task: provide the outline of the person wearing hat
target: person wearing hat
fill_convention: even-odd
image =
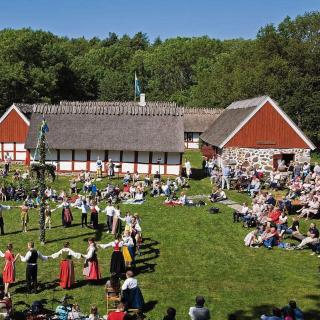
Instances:
[[[204,306],[205,300],[203,296],[197,296],[195,301],[196,303],[194,307],[190,307],[189,311],[189,315],[191,319],[192,320],[207,320],[211,319],[210,316],[210,310],[205,307]]]

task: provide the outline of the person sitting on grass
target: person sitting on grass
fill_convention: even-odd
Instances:
[[[9,319],[12,315],[13,312],[12,301],[10,297],[6,296],[5,295],[4,291],[1,290],[0,293],[0,317],[2,317],[5,319]]]
[[[316,224],[311,222],[310,227],[307,233],[307,237],[302,240],[300,244],[295,248],[298,249],[304,249],[302,248],[309,244],[311,245],[319,242],[319,231],[316,227]]]
[[[261,320],[282,320],[282,316],[281,311],[279,308],[273,308],[272,313],[272,315],[268,316],[267,315],[263,315],[261,316]]]
[[[217,191],[212,190],[212,193],[209,198],[210,198],[210,201],[214,203],[215,202],[217,202],[222,201],[227,199],[226,193],[225,193],[223,189],[220,188],[216,190]]]
[[[256,229],[248,233],[244,239],[245,246],[250,247],[256,247],[256,249],[259,245],[259,239],[258,241],[259,233],[260,228],[256,228]]]
[[[176,310],[174,308],[170,307],[169,307],[166,312],[167,313],[166,316],[164,316],[163,320],[176,320]]]
[[[210,310],[205,307],[204,306],[205,300],[203,296],[197,296],[196,299],[196,303],[194,307],[190,307],[189,311],[189,315],[191,319],[192,320],[207,320],[211,319],[210,314]]]
[[[294,217],[292,218],[293,220],[291,226],[288,227],[284,225],[282,226],[280,234],[280,237],[283,237],[285,233],[286,234],[291,234],[292,236],[301,235],[299,228],[299,226],[300,226],[298,217]]]
[[[270,226],[272,227],[267,227],[264,233],[262,234],[261,239],[263,244],[266,248],[271,249],[278,244],[279,234],[278,236],[277,230],[275,226]]]
[[[235,210],[233,213],[233,220],[234,224],[235,222],[239,222],[241,220],[247,215],[249,211],[249,206],[248,208],[247,202],[244,202],[242,205],[241,209],[239,210]]]
[[[288,305],[282,308],[282,312],[284,315],[289,312],[287,311],[290,310],[291,310],[293,314],[293,317],[291,317],[295,320],[303,320],[304,318],[304,316],[302,310],[298,307],[296,302],[295,300],[291,300]]]
[[[89,315],[88,320],[100,320],[100,316],[98,312],[98,308],[94,305],[92,305],[90,310],[90,314]]]

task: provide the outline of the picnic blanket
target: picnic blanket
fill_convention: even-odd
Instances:
[[[124,200],[123,199],[122,204],[126,204],[139,205],[143,204],[145,201],[146,200],[139,200],[131,199],[127,199],[129,200]]]

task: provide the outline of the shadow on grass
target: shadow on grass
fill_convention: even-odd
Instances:
[[[253,320],[260,319],[263,314],[271,316],[272,314],[272,310],[275,306],[267,304],[263,304],[263,305],[253,307],[251,310],[244,310],[240,309],[235,311],[228,315],[228,320]],[[316,304],[319,308],[317,309],[303,310],[304,318],[306,320],[320,320],[320,315],[319,311],[320,307],[320,303]],[[306,296],[306,298],[314,299],[318,302],[320,298],[320,296],[319,296],[313,295],[315,296]]]
[[[160,250],[159,249],[155,247],[159,244],[159,242],[150,238],[144,238],[143,243],[140,247],[140,255],[137,255],[135,261],[135,265],[132,269],[136,276],[137,275],[143,273],[155,272],[156,263],[150,263],[147,261],[152,261],[158,258],[160,254]],[[143,258],[139,258],[142,257],[143,255]]]

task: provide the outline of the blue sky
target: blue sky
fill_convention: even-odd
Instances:
[[[85,36],[87,39],[96,36],[104,39],[110,31],[121,35],[126,34],[132,35],[140,31],[147,33],[151,40],[158,36],[163,39],[178,36],[192,36],[207,35],[211,37],[222,39],[239,38],[253,38],[260,27],[270,23],[280,23],[286,16],[295,17],[308,11],[320,10],[320,0],[187,0],[43,0],[0,0],[0,29],[7,28],[17,28],[28,27],[50,31],[56,34],[71,37]]]

